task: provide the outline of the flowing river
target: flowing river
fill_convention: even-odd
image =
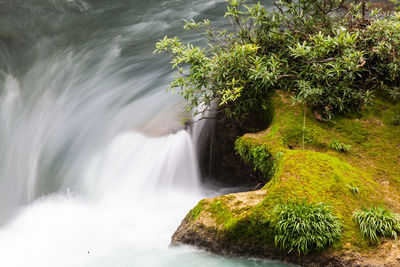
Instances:
[[[197,126],[192,134],[180,129],[184,105],[180,97],[165,91],[173,75],[167,56],[152,55],[156,41],[165,35],[182,36],[185,41],[200,42],[199,36],[182,30],[182,18],[195,19],[210,18],[218,28],[224,25],[223,16],[226,4],[222,1],[202,0],[15,0],[0,0],[0,267],[50,267],[217,266],[288,266],[278,262],[220,257],[189,247],[169,247],[170,238],[184,216],[200,199],[217,193],[202,187],[197,164],[196,149],[201,124]]]

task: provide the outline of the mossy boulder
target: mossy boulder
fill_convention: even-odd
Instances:
[[[373,258],[385,246],[370,247],[368,242],[363,240],[357,226],[352,217],[352,213],[359,208],[382,205],[396,212],[400,212],[400,127],[392,124],[391,120],[396,114],[400,114],[400,105],[386,102],[378,98],[373,105],[351,115],[335,117],[335,122],[320,122],[316,120],[317,114],[299,105],[291,105],[290,95],[281,93],[271,96],[274,115],[270,127],[265,131],[255,134],[246,134],[236,140],[236,150],[244,160],[264,173],[267,183],[261,190],[227,195],[200,201],[196,207],[190,211],[172,237],[172,244],[184,243],[198,246],[216,253],[236,255],[250,255],[262,257],[283,259],[292,262],[318,266],[349,266],[357,264],[371,267]],[[303,257],[276,249],[274,243],[273,210],[276,205],[293,201],[305,201],[311,203],[324,203],[330,206],[343,225],[342,239],[330,249]],[[330,149],[330,144],[335,140],[352,148],[347,153]],[[400,256],[387,259],[376,266],[400,264]],[[393,249],[400,251],[398,243],[393,243]]]

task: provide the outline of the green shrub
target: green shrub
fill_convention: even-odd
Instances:
[[[256,44],[247,42],[230,34],[222,32],[216,33],[211,30],[209,20],[198,23],[190,21],[185,24],[185,30],[202,30],[213,38],[225,44],[221,45],[210,40],[210,47],[204,49],[190,45],[185,45],[177,38],[165,38],[156,44],[158,53],[164,51],[171,53],[173,68],[178,69],[178,74],[171,84],[171,89],[178,88],[188,104],[187,109],[195,111],[195,114],[203,114],[217,102],[219,107],[223,110],[226,116],[239,120],[244,120],[250,113],[261,112],[267,108],[268,93],[266,89],[275,85],[279,75],[280,65],[284,64],[284,59],[280,59],[275,55],[260,56],[260,46]],[[202,108],[198,108],[201,104]]]
[[[311,251],[320,250],[326,248],[341,238],[341,226],[338,218],[332,215],[330,208],[321,203],[319,204],[308,204],[304,202],[302,203],[290,203],[276,206],[274,212],[277,217],[274,221],[275,227],[275,245],[283,250],[296,251],[300,254],[307,254]]]
[[[157,43],[155,52],[166,52],[170,54],[173,68],[177,70],[177,75],[170,85],[173,89],[177,88],[187,101],[188,108],[200,113],[213,108],[213,102],[228,116],[240,121],[245,119],[248,115],[261,112],[268,105],[268,92],[278,89],[293,91],[295,101],[305,103],[321,113],[327,118],[331,118],[335,112],[352,112],[369,103],[377,90],[385,91],[391,99],[399,99],[400,77],[400,13],[384,16],[373,10],[367,18],[365,16],[365,5],[359,4],[344,8],[345,0],[274,0],[275,9],[267,9],[261,5],[244,0],[228,0],[228,10],[225,15],[233,25],[232,30],[215,31],[208,19],[198,23],[192,20],[185,23],[184,29],[197,31],[207,39],[209,45],[203,48],[191,45],[184,45],[177,37],[171,38],[166,37]]]
[[[340,142],[339,140],[335,139],[330,143],[329,148],[332,150],[340,152],[348,152],[351,148],[351,146]]]
[[[372,242],[377,242],[380,236],[385,237],[389,237],[397,239],[398,233],[400,233],[400,217],[396,214],[391,211],[386,209],[383,207],[373,207],[370,209],[362,209],[364,210],[354,212],[353,216],[355,220],[359,225],[361,232],[362,236]]]

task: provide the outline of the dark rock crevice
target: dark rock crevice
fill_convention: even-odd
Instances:
[[[267,182],[262,172],[254,170],[254,168],[242,160],[235,150],[235,142],[238,137],[250,132],[257,132],[268,127],[271,117],[269,112],[263,113],[251,116],[240,122],[236,122],[232,119],[230,119],[223,115],[219,114],[211,124],[211,128],[205,141],[199,149],[199,163],[201,174],[204,183],[213,187],[242,187],[248,190],[259,189]]]

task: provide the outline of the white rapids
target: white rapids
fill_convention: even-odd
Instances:
[[[207,135],[207,129],[197,124],[191,132],[182,129],[180,119],[186,115],[182,98],[165,91],[173,76],[167,56],[152,55],[156,41],[166,35],[182,35],[183,39],[200,43],[198,34],[182,31],[182,18],[193,19],[211,18],[219,28],[224,25],[223,14],[226,5],[223,0],[14,0],[0,1],[0,267],[120,267],[261,266],[285,266],[280,263],[247,259],[234,259],[217,256],[189,247],[170,247],[170,238],[186,214],[202,198],[217,194],[202,187],[196,149],[202,146],[201,138]]]

